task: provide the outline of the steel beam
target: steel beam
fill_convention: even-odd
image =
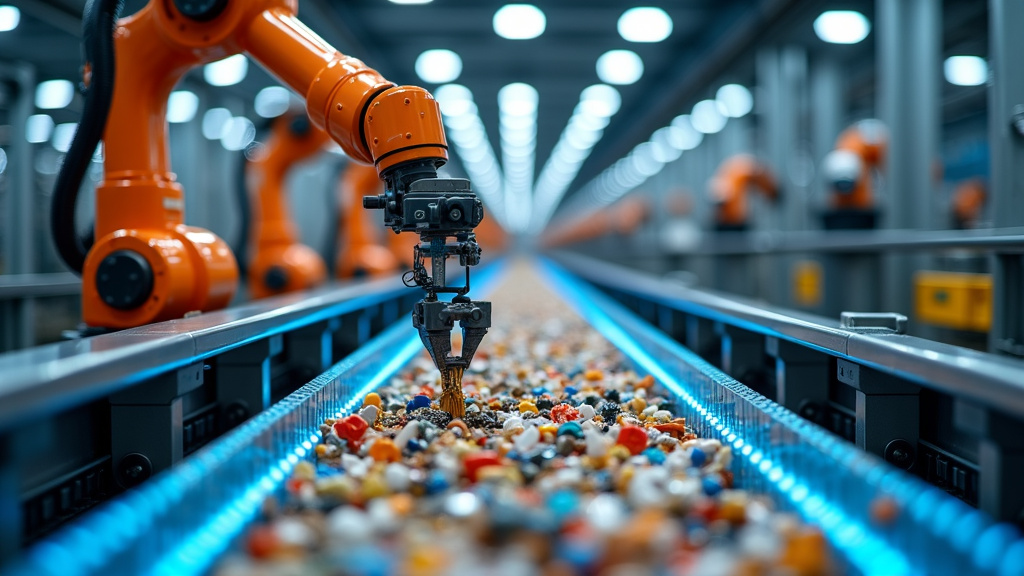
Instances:
[[[990,0],[990,65],[992,80],[989,86],[989,132],[991,155],[990,191],[994,226],[1019,226],[1024,220],[1024,132],[1024,75],[1020,71],[1020,56],[1024,50],[1024,39],[1021,34],[1024,24],[1024,3],[1014,0]],[[1019,254],[996,253],[993,258],[993,323],[990,333],[990,351],[1024,356],[1024,258]]]
[[[934,166],[937,159],[940,128],[939,78],[942,50],[942,0],[876,0],[877,34],[878,114],[890,131],[889,156],[887,160],[882,220],[884,226],[913,229],[929,229],[935,227],[937,210]],[[896,257],[886,258],[884,273],[884,309],[907,314],[912,309],[911,294],[913,269],[927,266],[927,259]]]

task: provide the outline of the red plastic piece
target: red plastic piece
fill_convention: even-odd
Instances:
[[[629,450],[632,455],[638,455],[647,447],[648,439],[647,435],[644,429],[636,426],[625,426],[620,429],[617,441],[616,443],[625,447]]]
[[[467,455],[463,461],[466,477],[472,482],[476,482],[479,469],[488,466],[496,466],[501,464],[501,458],[495,451],[482,451],[476,453]]]

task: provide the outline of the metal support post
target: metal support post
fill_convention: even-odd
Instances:
[[[184,452],[184,401],[182,397],[203,385],[203,363],[196,363],[160,376],[156,378],[114,395],[110,398],[111,408],[111,451],[115,479],[122,488],[130,488],[181,460]]]
[[[916,461],[920,427],[919,420],[919,387],[889,375],[878,372],[843,359],[837,359],[836,378],[838,382],[856,390],[855,415],[855,442],[858,447],[882,457],[894,465],[909,470],[913,467]]]
[[[776,359],[775,379],[776,385],[776,394],[775,401],[786,408],[814,422],[821,423],[825,407],[828,401],[828,382],[829,356],[800,345],[774,337],[765,337],[765,353]]]
[[[774,390],[768,389],[768,380],[765,368],[765,343],[762,335],[721,323],[716,323],[715,330],[720,338],[722,365],[722,370],[739,381],[758,392],[770,398],[774,399],[776,395]]]
[[[1024,225],[1024,76],[1020,72],[1020,55],[1024,49],[1024,38],[1020,35],[1024,25],[1024,4],[1016,0],[990,0],[990,65],[992,80],[989,86],[989,133],[991,153],[991,190],[993,223],[997,227]],[[993,258],[993,320],[990,332],[989,347],[992,352],[1024,356],[1024,259],[1020,255],[997,253]]]
[[[35,272],[36,260],[37,231],[33,225],[36,220],[36,208],[34,204],[34,176],[33,145],[24,138],[27,120],[34,112],[35,74],[33,68],[23,64],[15,65],[0,63],[0,80],[8,85],[11,99],[10,114],[11,141],[5,148],[8,158],[7,176],[8,180],[8,203],[5,220],[0,231],[3,235],[3,272],[9,274],[29,274]],[[35,302],[31,297],[0,303],[0,351],[31,347],[35,342],[34,316]]]
[[[939,156],[940,111],[938,102],[942,48],[942,0],[876,0],[877,25],[878,113],[890,130],[890,142],[882,204],[882,223],[888,228],[929,229],[936,225],[938,212],[934,165]],[[914,270],[927,266],[927,257],[890,256],[885,258],[883,302],[881,308],[906,314],[912,311],[912,277]]]
[[[271,359],[283,351],[283,336],[278,334],[228,352],[218,358],[216,364],[217,401],[222,411],[222,420],[225,430],[232,428],[248,418],[261,412],[271,405]]]
[[[1018,522],[1024,519],[1024,492],[1020,488],[1024,483],[1024,425],[1002,414],[985,409],[962,399],[956,399],[954,405],[953,419],[956,429],[979,439],[978,464],[979,468],[978,507],[999,520]]]
[[[286,338],[287,360],[294,375],[292,383],[297,387],[306,383],[329,368],[332,364],[333,350],[333,335],[341,327],[341,321],[335,318],[324,322],[316,323],[288,334]]]

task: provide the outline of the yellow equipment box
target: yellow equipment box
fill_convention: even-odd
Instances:
[[[986,332],[990,329],[992,314],[992,280],[990,274],[981,274],[929,271],[920,271],[915,274],[915,314],[918,321],[937,326],[970,331]]]

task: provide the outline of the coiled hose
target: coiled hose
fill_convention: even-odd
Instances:
[[[112,102],[115,78],[114,29],[124,4],[123,0],[87,0],[83,14],[83,53],[85,65],[92,69],[86,92],[83,114],[56,181],[51,207],[51,222],[52,234],[58,254],[71,270],[81,275],[92,238],[83,239],[77,234],[75,224],[75,208],[81,184],[97,146],[102,139]]]

